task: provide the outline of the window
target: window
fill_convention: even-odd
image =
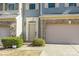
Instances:
[[[69,3],[69,6],[76,6],[76,3]]]
[[[19,10],[19,3],[16,3],[15,6],[15,10]]]
[[[17,3],[8,3],[10,4],[6,4],[7,10],[18,10],[19,6],[19,4]]]
[[[6,12],[8,10],[18,10],[19,8],[19,4],[17,3],[5,3],[5,8]]]
[[[29,4],[29,9],[35,9],[35,4]]]
[[[55,3],[48,3],[48,7],[51,8],[55,7]]]
[[[9,4],[8,6],[9,10],[15,10],[15,8],[14,4]]]
[[[0,3],[0,11],[4,10],[3,9],[3,3]]]

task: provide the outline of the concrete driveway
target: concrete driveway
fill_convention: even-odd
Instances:
[[[46,44],[46,47],[44,49],[48,56],[79,56],[79,45],[65,45],[61,44],[63,45],[55,44]]]
[[[46,46],[44,47],[33,47],[24,45],[23,47],[19,48],[20,49],[35,50],[40,50],[44,51],[43,57],[45,53],[45,56],[79,56],[79,45],[72,45],[60,44],[46,44]]]

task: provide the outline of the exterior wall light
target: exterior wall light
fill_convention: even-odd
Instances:
[[[69,20],[68,23],[71,24],[71,20]]]

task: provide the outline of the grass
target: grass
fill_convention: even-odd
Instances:
[[[13,49],[6,49],[4,50],[0,50],[0,56],[39,56],[41,52],[42,51],[36,50],[25,50]]]

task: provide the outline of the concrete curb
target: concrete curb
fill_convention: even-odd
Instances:
[[[40,55],[41,56],[48,56],[46,52],[44,51],[42,51]]]

